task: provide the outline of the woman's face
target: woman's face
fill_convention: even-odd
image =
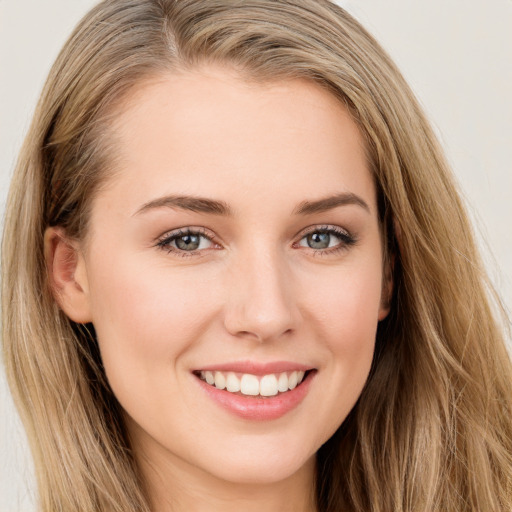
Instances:
[[[90,229],[75,273],[84,297],[84,313],[94,324],[108,380],[126,415],[126,422],[135,448],[154,468],[196,472],[232,482],[269,482],[287,478],[313,463],[315,451],[338,429],[360,395],[371,367],[377,323],[388,313],[383,303],[383,261],[374,183],[368,169],[362,137],[346,109],[331,94],[306,81],[287,81],[263,85],[244,82],[232,72],[221,68],[207,67],[162,78],[133,93],[115,127],[117,172],[93,201]]]

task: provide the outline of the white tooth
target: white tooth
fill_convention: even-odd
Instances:
[[[229,372],[227,375],[226,380],[226,389],[230,392],[239,392],[241,388],[240,381],[237,377],[233,372]]]
[[[297,376],[297,382],[299,385],[302,381],[304,377],[305,373],[304,371],[298,371]]]
[[[200,378],[203,380],[205,380],[205,371],[201,371],[200,374]]]
[[[224,389],[226,386],[226,379],[224,375],[220,372],[216,371],[218,372],[215,372],[214,381],[215,379],[215,387],[219,389]]]
[[[277,395],[278,391],[278,384],[276,376],[273,374],[263,376],[260,382],[260,395],[265,396],[272,396]]]
[[[206,381],[208,384],[213,385],[215,381],[213,374],[211,371],[206,371],[205,373],[205,377]]]
[[[283,392],[289,391],[288,390],[288,377],[285,371],[279,375],[278,384],[278,391]]]
[[[290,375],[289,377],[289,381],[288,386],[290,390],[293,390],[297,385],[297,371],[293,371]]]
[[[253,375],[249,374],[243,374],[241,381],[241,388],[240,390],[242,394],[247,395],[255,396],[259,394],[259,381],[257,377]]]

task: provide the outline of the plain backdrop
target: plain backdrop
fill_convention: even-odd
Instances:
[[[494,283],[510,311],[512,304],[512,99],[512,0],[339,0],[340,4],[358,18],[377,38],[396,61],[422,103],[446,151],[469,207],[488,269]],[[9,181],[16,156],[27,128],[39,93],[52,62],[77,21],[96,1],[90,0],[0,0],[0,214],[2,219]],[[34,512],[34,479],[24,433],[8,393],[2,368],[0,368],[0,512]]]

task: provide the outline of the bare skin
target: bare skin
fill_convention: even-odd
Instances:
[[[348,112],[334,97],[314,84],[298,80],[261,85],[247,83],[228,69],[209,67],[161,78],[136,91],[119,116],[115,126],[118,172],[94,199],[89,234],[83,243],[70,242],[58,228],[47,232],[53,279],[61,307],[74,321],[94,323],[108,380],[125,413],[129,433],[156,512],[205,511],[314,511],[315,454],[320,446],[337,430],[359,397],[370,370],[378,322],[386,316],[390,283],[385,282],[375,187],[367,165],[362,137]],[[262,368],[305,367],[305,380],[292,391],[281,392],[282,402],[304,390],[298,402],[272,413],[237,413],[226,390],[211,392],[218,384],[205,383],[204,370],[224,366]],[[216,400],[221,392],[228,406]]]

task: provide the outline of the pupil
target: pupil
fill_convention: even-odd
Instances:
[[[330,233],[315,232],[308,236],[308,244],[311,248],[318,249],[323,249],[329,247],[330,237]]]
[[[176,244],[179,249],[186,250],[194,250],[198,248],[200,241],[199,236],[195,235],[183,235],[176,240]]]

